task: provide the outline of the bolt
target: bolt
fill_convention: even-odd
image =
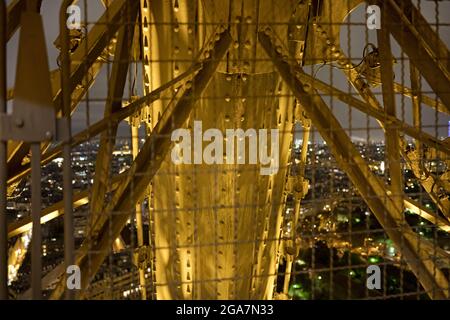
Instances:
[[[49,131],[48,130],[45,134],[46,138],[49,140],[51,140],[53,138],[53,134]]]

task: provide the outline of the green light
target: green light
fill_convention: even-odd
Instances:
[[[291,286],[295,289],[297,289],[301,288],[301,285],[296,283]]]
[[[379,262],[379,258],[377,257],[372,257],[374,256],[370,257],[368,258],[370,259],[368,259],[370,263],[377,263]]]
[[[349,275],[353,277],[354,275],[355,277],[355,273],[352,269],[349,273]]]

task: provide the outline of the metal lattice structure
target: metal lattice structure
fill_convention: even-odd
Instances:
[[[42,9],[46,1],[12,0],[7,5],[1,0],[0,69],[0,298],[5,300],[12,291],[17,298],[85,299],[126,298],[157,299],[229,299],[418,298],[449,299],[450,254],[450,144],[448,136],[441,137],[443,120],[450,123],[450,81],[447,25],[439,21],[440,4],[435,4],[435,24],[424,18],[423,8],[432,5],[423,1],[299,0],[181,0],[159,1],[145,0],[61,1],[56,45],[59,55],[51,62],[42,20],[50,19]],[[279,150],[275,173],[261,176],[261,165],[226,160],[209,164],[195,159],[203,156],[192,152],[193,163],[174,164],[172,133],[182,127],[194,132],[200,120],[204,129],[231,130],[278,129]],[[14,87],[8,88],[6,48],[20,28]],[[375,263],[383,269],[383,289],[372,291],[365,287],[366,268]],[[68,30],[69,5],[79,5],[86,18],[79,29]],[[81,290],[68,290],[66,267],[77,265],[81,272]],[[371,4],[379,7],[380,29],[367,30],[365,9]],[[364,53],[355,57],[351,45],[355,30],[364,30],[358,37]],[[94,6],[99,18],[94,22],[87,20]],[[241,140],[252,139],[244,134],[233,146],[233,158]],[[362,23],[353,22],[354,12],[362,12]],[[372,134],[381,136],[382,143],[373,143]],[[364,143],[354,141],[358,132],[363,134]],[[243,158],[251,158],[250,151],[243,151]],[[52,72],[48,63],[58,65]],[[81,118],[84,126],[74,125]],[[349,41],[345,48],[344,31]]]

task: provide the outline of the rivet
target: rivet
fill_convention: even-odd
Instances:
[[[16,118],[15,121],[15,125],[20,128],[24,126],[24,122],[22,118]]]

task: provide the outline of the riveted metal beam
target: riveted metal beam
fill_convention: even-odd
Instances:
[[[406,261],[427,292],[432,298],[445,299],[449,297],[449,286],[448,281],[442,271],[438,269],[435,262],[427,250],[434,247],[426,240],[418,237],[404,220],[401,210],[389,196],[384,185],[371,171],[332,112],[317,93],[309,85],[305,85],[297,79],[291,67],[275,49],[270,38],[267,34],[260,32],[259,37],[260,42],[282,77],[304,109],[307,116],[311,119],[326,142],[340,167],[346,172],[352,182],[359,191],[365,201],[396,246],[401,250]]]
[[[169,105],[151,134],[147,139],[130,169],[130,174],[124,183],[120,185],[105,210],[108,214],[110,220],[105,223],[97,234],[92,238],[88,238],[88,242],[83,244],[76,260],[80,262],[81,273],[85,275],[82,280],[82,288],[86,289],[90,282],[108,253],[113,241],[120,233],[133,210],[135,205],[145,194],[148,185],[157,171],[169,149],[171,144],[170,136],[173,129],[180,127],[185,123],[192,109],[211,79],[232,41],[229,31],[225,30],[220,36],[207,60],[203,62],[203,67],[194,78],[192,82],[176,104]],[[52,294],[52,299],[58,299],[64,290],[64,285],[60,281]],[[84,259],[88,248],[92,248],[92,253],[88,261]],[[80,294],[82,298],[84,292]]]
[[[371,105],[367,102],[362,101],[324,82],[319,80],[304,72],[300,68],[293,66],[296,75],[301,81],[309,84],[314,88],[322,92],[332,96],[368,115],[376,119],[382,124],[389,123],[403,133],[416,139],[429,146],[431,146],[439,150],[448,155],[450,155],[450,146],[448,142],[437,139],[431,135],[394,117],[387,114],[380,109]]]
[[[390,0],[377,3],[381,6],[386,7],[384,16],[390,32],[411,60],[411,61],[420,71],[423,76],[448,110],[450,110],[450,72],[449,68],[450,64],[449,60],[450,54],[447,48],[438,35],[430,26],[418,9],[414,6],[410,0]]]
[[[122,107],[122,99],[126,83],[135,28],[134,27],[137,18],[139,2],[135,2],[129,3],[128,14],[123,16],[122,27],[120,28],[114,58],[111,74],[109,81],[108,98],[105,106],[104,117],[106,118],[115,112],[119,111]],[[106,131],[102,132],[100,136],[100,145],[96,160],[94,182],[92,189],[92,200],[90,203],[90,209],[91,213],[89,219],[88,227],[94,230],[97,223],[97,219],[102,219],[103,215],[100,214],[104,206],[105,195],[110,178],[110,170],[113,151],[115,146],[118,123],[109,122]]]
[[[185,72],[167,83],[156,89],[149,94],[131,103],[117,111],[93,124],[88,128],[73,136],[71,140],[72,147],[79,145],[91,139],[107,129],[110,124],[117,124],[136,114],[145,107],[152,104],[155,101],[161,98],[162,94],[174,86],[179,86],[199,70],[201,69],[201,64],[195,63]],[[62,145],[60,144],[49,150],[43,154],[41,164],[44,165],[50,162],[61,155],[62,151]],[[29,164],[25,165],[21,166],[21,170],[15,173],[15,175],[9,178],[7,183],[8,185],[16,183],[31,172]]]
[[[85,92],[87,91],[100,70],[102,64],[98,59],[110,43],[117,31],[120,25],[118,22],[124,12],[127,1],[123,0],[114,0],[102,16],[92,28],[84,41],[82,41],[71,57],[72,62],[70,80],[70,85],[67,90],[71,93],[76,92],[72,106],[72,111],[76,106],[76,101],[80,101]],[[21,142],[10,142],[8,146],[8,165],[9,179],[22,169],[22,162],[29,152],[29,144]],[[51,75],[54,82],[53,86],[53,102],[56,107],[56,112],[60,115],[61,107],[61,101],[60,72],[56,71]],[[82,89],[77,88],[82,83]]]
[[[386,13],[386,7],[383,7],[381,17],[381,29],[377,30],[377,36],[379,48],[381,71],[381,77],[383,98],[384,110],[387,115],[396,118],[396,106],[393,85],[394,74],[393,69],[393,58],[391,52],[391,46],[390,35],[388,30],[389,26],[387,25],[385,17]],[[394,201],[398,207],[403,209],[403,203],[404,191],[403,172],[401,162],[399,130],[395,125],[388,122],[385,125],[385,133],[386,155],[388,168],[391,178],[391,194]]]

